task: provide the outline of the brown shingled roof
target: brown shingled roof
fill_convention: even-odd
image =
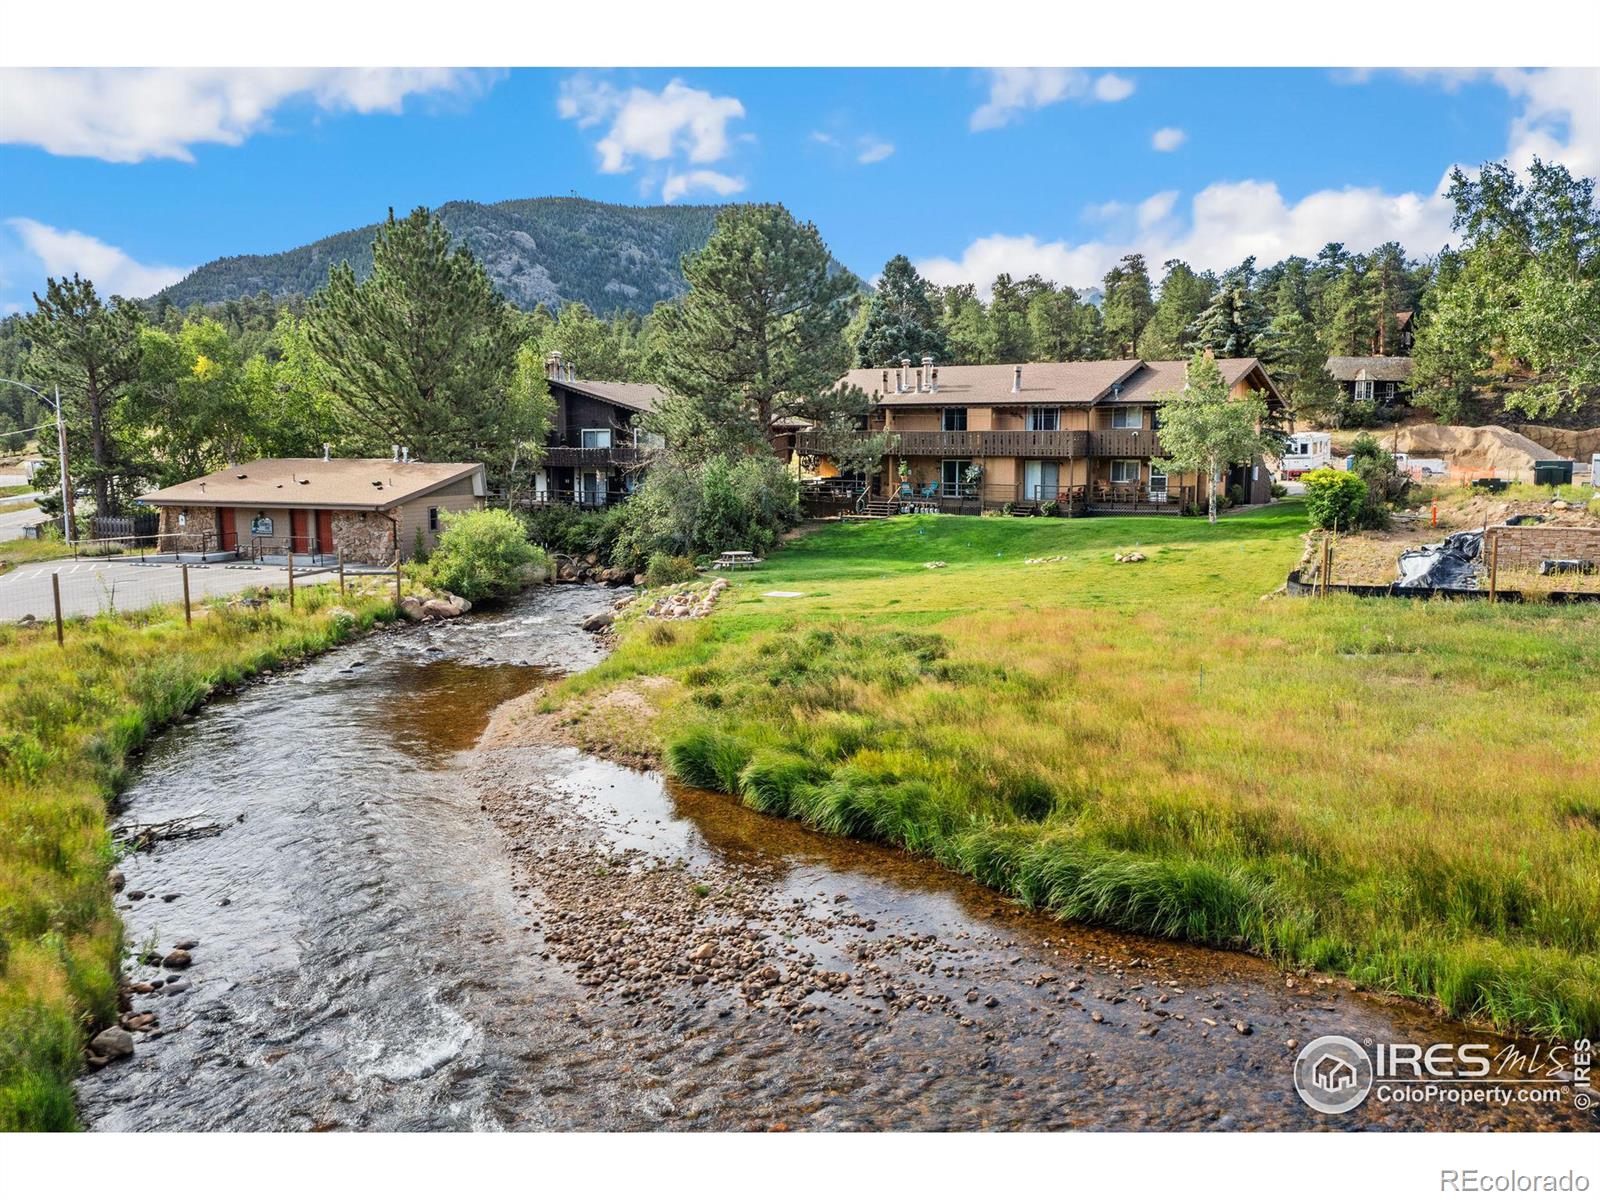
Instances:
[[[1178,391],[1183,388],[1188,364],[1186,360],[1161,360],[1144,363],[1144,368],[1127,381],[1121,389],[1119,400],[1135,403],[1151,403],[1158,394]],[[1278,394],[1260,361],[1253,357],[1238,358],[1221,358],[1216,361],[1226,386],[1231,388],[1254,370],[1259,370],[1267,385],[1263,390],[1276,399]]]
[[[1337,381],[1355,381],[1361,372],[1365,372],[1365,378],[1377,381],[1403,382],[1409,378],[1413,367],[1413,359],[1409,357],[1391,356],[1332,356],[1327,359],[1326,370]]]
[[[896,368],[889,368],[887,392],[883,383],[884,368],[866,368],[849,371],[842,381],[863,390],[882,406],[1046,405],[1089,406],[1141,365],[1138,359],[1076,362],[974,365],[937,365],[938,391],[895,393]],[[1021,392],[1012,392],[1016,369],[1022,366]],[[914,387],[918,367],[913,365],[909,386]]]
[[[1150,403],[1156,394],[1182,389],[1187,363],[1183,360],[1145,362],[1137,359],[1022,364],[1022,392],[1011,391],[1018,364],[938,366],[938,391],[895,393],[896,367],[888,368],[888,390],[884,386],[884,367],[850,370],[841,382],[863,389],[882,407],[1027,405],[1032,406],[1086,406],[1098,403]],[[1277,391],[1257,358],[1228,358],[1217,360],[1227,386],[1232,387],[1253,370],[1259,371],[1269,397],[1278,398]],[[910,386],[915,387],[918,368],[913,365]]]
[[[343,459],[294,458],[255,460],[140,496],[140,500],[153,505],[173,504],[274,507],[293,506],[376,510],[389,508],[483,470],[482,464],[397,462],[387,459]]]
[[[556,385],[585,394],[597,399],[641,412],[650,412],[665,393],[657,385],[645,383],[630,383],[576,379],[572,380],[552,380]]]

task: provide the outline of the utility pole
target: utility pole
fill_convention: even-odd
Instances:
[[[76,539],[73,498],[68,470],[66,431],[58,384],[54,386],[54,397],[49,396],[37,389],[18,380],[0,379],[0,383],[7,383],[23,388],[48,403],[53,403],[55,409],[59,464],[63,509],[63,529],[68,546],[74,544]]]
[[[74,504],[74,496],[71,488],[68,469],[67,441],[58,383],[54,388],[54,400],[58,441],[58,454],[63,506],[63,529],[68,546],[74,544],[76,539]]]

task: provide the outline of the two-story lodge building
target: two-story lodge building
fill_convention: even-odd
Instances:
[[[1047,502],[1070,514],[1179,511],[1206,507],[1205,483],[1196,472],[1166,474],[1151,462],[1164,454],[1160,439],[1161,397],[1184,388],[1187,362],[1127,360],[938,367],[926,356],[916,368],[906,359],[898,367],[853,370],[841,382],[864,390],[873,401],[867,429],[892,434],[876,490],[886,497],[960,512],[997,508],[1036,509]],[[1282,410],[1283,400],[1261,363],[1253,357],[1217,360],[1231,393],[1260,392],[1271,408]],[[1260,459],[1234,465],[1212,485],[1222,494],[1233,493],[1249,504],[1270,499],[1271,478]],[[809,447],[803,434],[796,445],[803,454]]]

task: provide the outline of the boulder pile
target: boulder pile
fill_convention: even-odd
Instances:
[[[643,585],[643,577],[623,568],[602,566],[596,554],[590,553],[581,557],[559,557],[556,562],[555,583],[599,583],[608,586]]]
[[[923,564],[926,569],[939,569],[944,568],[949,564],[941,560],[927,562]]]
[[[1024,560],[1026,565],[1033,565],[1065,561],[1068,556],[1062,555],[1057,555],[1048,557],[1028,558]]]
[[[649,617],[666,620],[698,619],[709,615],[718,598],[728,586],[728,580],[719,577],[715,579],[705,591],[698,593],[689,588],[681,588],[653,599],[647,611]]]
[[[1130,551],[1128,552],[1119,552],[1115,554],[1114,561],[1118,563],[1133,563],[1146,561],[1146,555],[1137,551]]]
[[[399,604],[400,611],[407,620],[414,622],[448,619],[463,615],[472,608],[470,600],[448,593],[445,597],[422,598],[413,596],[404,597]]]

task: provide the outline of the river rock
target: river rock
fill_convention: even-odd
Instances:
[[[423,601],[415,597],[405,597],[399,604],[400,611],[407,620],[414,622],[419,622],[426,619],[427,615]]]
[[[121,892],[126,882],[124,873],[119,870],[112,870],[108,876],[108,881],[113,893]]]
[[[161,959],[161,965],[170,969],[188,968],[192,962],[192,957],[188,950],[174,949]]]
[[[430,598],[423,603],[423,611],[427,617],[443,619],[452,618],[459,615],[461,610],[450,600],[437,598]]]
[[[598,632],[610,627],[614,623],[615,613],[607,611],[603,611],[589,615],[582,623],[582,627],[585,631]]]
[[[99,1032],[89,1043],[89,1050],[96,1055],[108,1060],[113,1060],[131,1056],[134,1051],[134,1042],[130,1033],[119,1027],[113,1026]]]

